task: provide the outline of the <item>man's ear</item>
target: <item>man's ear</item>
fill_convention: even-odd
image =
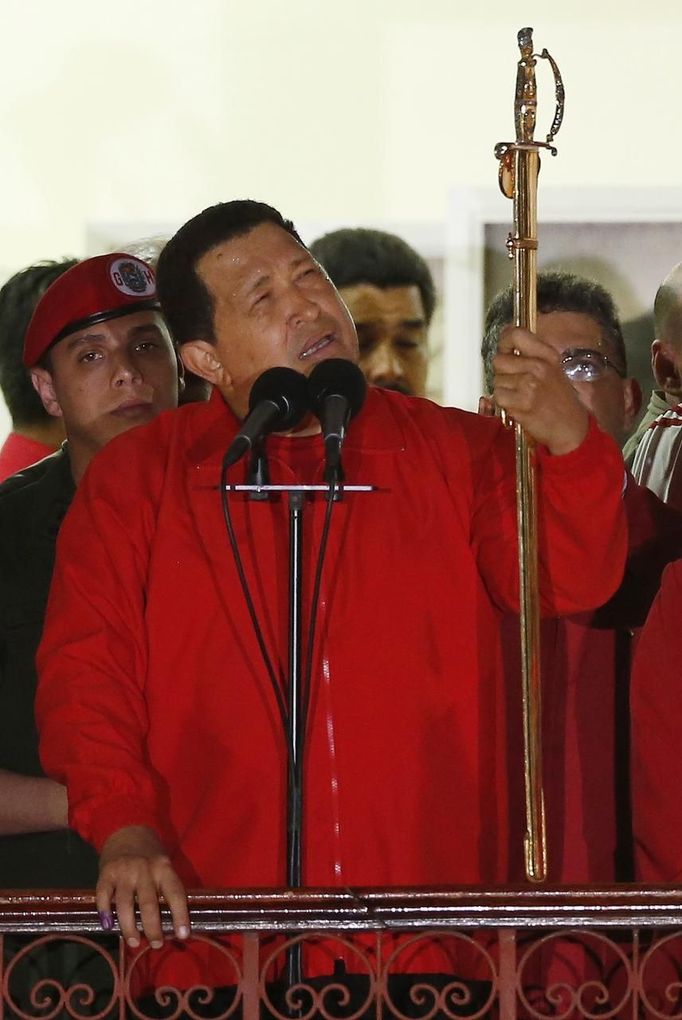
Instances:
[[[41,400],[45,409],[51,416],[61,418],[62,416],[62,410],[57,398],[51,373],[47,369],[40,367],[35,367],[30,370],[31,381]]]
[[[207,341],[201,340],[192,340],[181,345],[179,349],[182,362],[189,372],[206,380],[213,385],[226,387],[230,385],[231,380],[219,358],[215,347]]]
[[[652,362],[652,371],[657,384],[661,389],[676,396],[682,394],[682,381],[676,361],[675,352],[671,344],[666,341],[655,339],[651,344]]]
[[[642,395],[641,388],[638,381],[634,378],[628,378],[623,380],[624,406],[624,428],[625,432],[629,432],[632,428],[635,420],[640,410],[642,402]]]

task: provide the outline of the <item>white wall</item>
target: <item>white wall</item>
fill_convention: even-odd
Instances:
[[[494,143],[511,137],[517,28],[533,24],[537,49],[547,45],[561,66],[567,91],[566,120],[558,139],[560,157],[543,165],[542,189],[591,186],[671,186],[679,183],[682,150],[675,116],[682,74],[679,57],[682,5],[674,0],[556,4],[494,0],[466,7],[450,0],[345,0],[336,5],[320,0],[194,0],[22,0],[5,0],[0,9],[0,182],[0,277],[38,258],[86,253],[86,239],[97,223],[159,224],[180,222],[214,201],[249,196],[269,200],[298,221],[444,221],[451,188],[487,185],[495,180]],[[540,78],[546,97],[551,84]]]

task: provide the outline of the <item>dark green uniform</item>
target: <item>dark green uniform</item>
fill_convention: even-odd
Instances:
[[[35,655],[41,636],[54,561],[57,532],[75,491],[66,450],[62,450],[11,477],[0,485],[0,768],[32,776],[43,775],[38,756],[38,741],[33,708],[36,686]],[[85,888],[94,886],[97,874],[97,858],[94,850],[71,831],[63,831],[0,837],[0,888]]]

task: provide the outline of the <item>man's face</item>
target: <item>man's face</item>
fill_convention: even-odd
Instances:
[[[359,341],[360,357],[359,364],[367,380],[371,384],[413,395],[425,395],[428,360],[428,343],[426,317],[419,288],[415,285],[380,288],[368,283],[360,283],[340,288],[339,292],[347,306],[355,323]]]
[[[630,429],[639,406],[639,395],[631,379],[624,379],[611,367],[607,366],[602,375],[592,381],[572,381],[573,386],[581,401],[593,414],[602,430],[608,433],[620,444]],[[607,356],[612,362],[622,369],[618,356],[599,323],[587,314],[563,311],[556,311],[548,313],[538,313],[536,334],[562,355],[569,350],[581,349]]]
[[[214,344],[194,340],[182,346],[188,368],[215,384],[237,415],[242,417],[247,413],[249,393],[254,382],[262,372],[271,367],[288,367],[308,375],[321,360],[338,357],[357,362],[357,339],[352,321],[336,290],[309,253],[286,231],[274,224],[264,223],[253,228],[249,233],[218,244],[197,261],[196,271],[213,298]]]
[[[32,369],[34,383],[49,413],[63,418],[68,439],[72,446],[94,453],[116,436],[137,425],[149,422],[162,411],[177,406],[178,384],[177,360],[165,323],[159,313],[147,310],[126,314],[71,333],[52,347],[49,356],[49,368]]]

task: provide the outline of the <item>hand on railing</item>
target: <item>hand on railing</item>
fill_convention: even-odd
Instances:
[[[163,897],[171,912],[175,936],[183,940],[189,936],[190,926],[186,892],[181,881],[173,869],[166,851],[153,831],[145,826],[130,826],[113,833],[104,845],[100,858],[100,874],[96,890],[96,902],[103,928],[108,931],[113,926],[112,903],[115,907],[121,932],[130,947],[135,949],[140,943],[140,934],[135,917],[135,905],[139,907],[142,929],[152,948],[161,948],[164,942],[158,897]]]

